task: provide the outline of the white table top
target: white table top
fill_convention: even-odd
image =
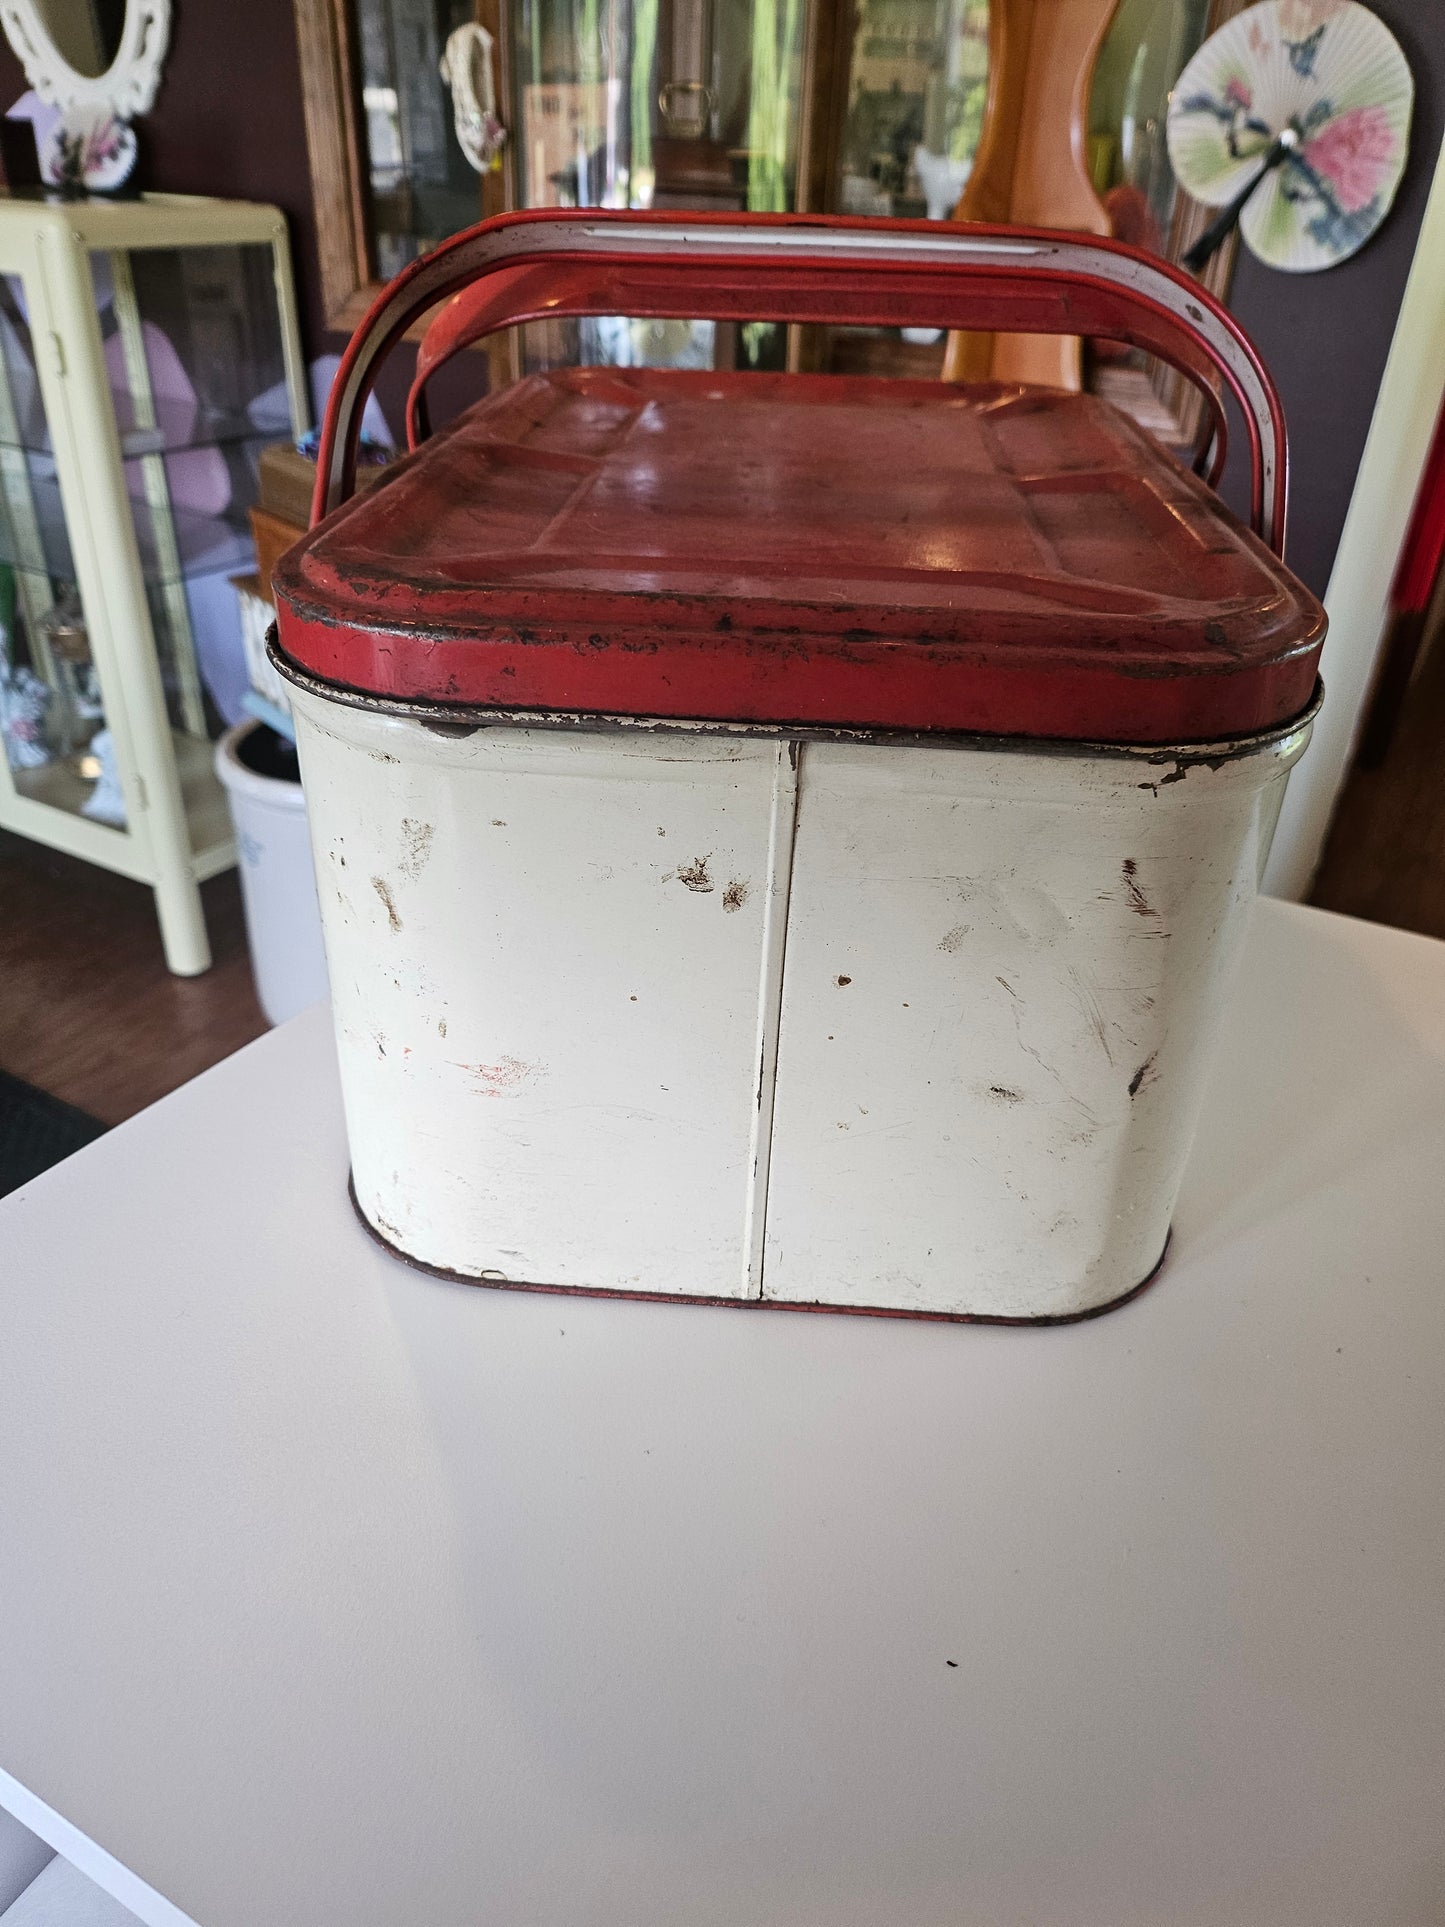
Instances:
[[[0,1798],[157,1927],[333,1927],[1328,1927],[1412,1927],[1445,1919],[1445,944],[1272,903],[1261,907],[1163,1278],[1137,1302],[1090,1325],[1016,1330],[497,1293],[441,1283],[392,1262],[352,1219],[328,1030],[319,1012],[272,1034],[0,1206]]]

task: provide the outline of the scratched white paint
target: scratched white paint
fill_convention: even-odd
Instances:
[[[748,1289],[748,1235],[770,823],[779,746],[763,739],[647,738],[488,728],[456,741],[407,722],[321,702],[296,691],[303,774],[317,865],[356,1195],[366,1217],[395,1245],[430,1264],[525,1282],[741,1297]]]
[[[1015,1316],[1063,1315],[1110,1302],[1148,1275],[1163,1248],[1228,977],[1289,769],[1309,734],[1297,728],[1215,766],[1153,754],[780,742],[761,735],[491,727],[461,737],[296,691],[301,754],[318,869],[357,1198],[369,1221],[409,1255],[465,1274],[576,1287]]]
[[[783,1299],[1014,1316],[1064,1315],[1109,1302],[1146,1278],[1161,1254],[1196,1117],[1211,1040],[1289,762],[1303,747],[1303,731],[1271,749],[1212,768],[1129,757],[810,745],[803,762],[784,986],[765,1268],[766,1292]]]

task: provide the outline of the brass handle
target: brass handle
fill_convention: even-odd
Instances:
[[[674,80],[665,83],[658,89],[658,108],[672,132],[682,132],[694,129],[700,133],[714,107],[716,97],[713,89],[699,81]],[[696,113],[680,114],[674,104],[679,95],[696,104]]]

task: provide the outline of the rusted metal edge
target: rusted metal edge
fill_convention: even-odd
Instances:
[[[795,741],[847,742],[868,746],[958,748],[998,752],[1084,754],[1118,757],[1153,766],[1216,766],[1257,753],[1312,725],[1324,700],[1324,684],[1317,678],[1310,703],[1297,715],[1264,731],[1180,744],[1125,744],[1089,739],[1051,738],[952,731],[911,731],[861,726],[637,716],[602,712],[482,707],[379,695],[349,688],[313,675],[283,653],[274,622],[267,633],[266,656],[282,679],[325,702],[414,721],[442,736],[463,738],[486,728],[523,728],[607,734],[679,734]]]
[[[1083,1323],[1118,1309],[1137,1299],[1162,1273],[1172,1242],[1172,1229],[1156,1263],[1142,1280],[1118,1297],[1078,1312],[1029,1316],[955,1312],[764,1298],[743,1298],[564,1285],[472,1275],[421,1260],[391,1241],[367,1218],[356,1197],[354,1179],[349,1172],[347,1190],[354,1211],[363,1228],[379,1247],[408,1267],[448,1283],[486,1289],[575,1298],[630,1300],[654,1303],[901,1319],[910,1321],[1016,1327],[1053,1327]]]

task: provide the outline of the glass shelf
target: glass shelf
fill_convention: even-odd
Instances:
[[[191,832],[192,849],[197,856],[228,844],[231,831],[223,792],[214,774],[214,745],[173,728],[171,740]],[[11,778],[18,796],[73,814],[83,814],[83,806],[95,792],[94,778],[81,775],[79,758],[52,760],[36,768],[11,770]],[[117,835],[124,835],[126,826],[92,820]]]
[[[174,530],[175,554],[173,559],[165,542],[164,519],[136,494],[141,479],[131,473],[129,503],[143,575],[149,584],[172,582],[197,575],[236,571],[249,565],[253,552],[245,506],[254,498],[254,486],[218,514],[208,514],[176,505],[178,479],[172,471],[170,520]],[[59,486],[46,457],[27,452],[25,475],[12,472],[0,484],[0,561],[24,573],[74,580],[75,570]],[[261,435],[231,446],[246,460],[248,472],[253,472],[255,459],[273,438]],[[168,464],[195,458],[173,452],[166,457]]]
[[[171,454],[203,448],[257,442],[262,446],[293,439],[289,411],[283,407],[273,415],[256,411],[228,411],[208,409],[190,400],[157,398],[154,404],[155,426],[136,426],[133,398],[128,394],[112,390],[112,401],[124,459],[129,460],[153,453]],[[18,416],[13,435],[0,428],[0,447],[43,455],[52,454],[49,428],[37,390],[22,416]]]

